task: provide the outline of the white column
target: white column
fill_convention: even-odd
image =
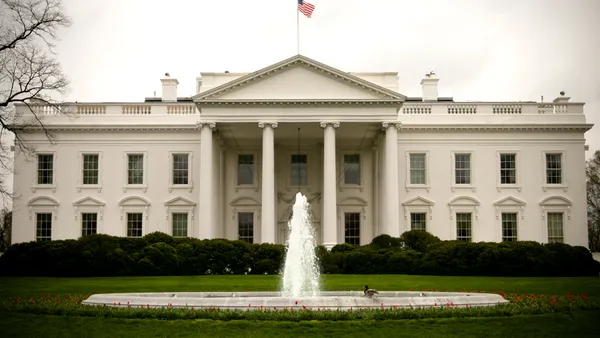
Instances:
[[[338,243],[337,214],[337,207],[336,186],[337,182],[336,165],[336,140],[335,129],[339,127],[339,122],[323,122],[319,124],[324,130],[324,156],[323,167],[324,171],[323,178],[323,204],[322,208],[323,212],[321,225],[323,236],[323,245],[329,250]]]
[[[215,213],[215,202],[217,197],[214,191],[213,172],[214,159],[213,152],[213,131],[216,127],[216,124],[212,122],[197,122],[201,130],[200,163],[199,206],[198,228],[199,226],[198,237],[201,239],[211,239],[216,237],[217,233],[217,227]]]
[[[390,122],[383,122],[382,125],[386,132],[385,139],[385,157],[384,182],[383,186],[385,199],[384,209],[384,216],[380,228],[380,234],[387,234],[393,237],[400,237],[399,210],[400,210],[399,199],[398,161],[398,133],[401,123],[396,121]]]
[[[275,243],[276,241],[275,185],[274,130],[279,125],[275,122],[260,122],[259,127],[263,129],[262,144],[262,185],[261,190],[262,194],[261,205],[261,220],[260,243]]]

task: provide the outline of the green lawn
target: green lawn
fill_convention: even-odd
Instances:
[[[339,336],[350,337],[380,337],[384,336],[403,337],[564,337],[572,336],[585,337],[597,337],[597,319],[600,313],[594,312],[551,313],[542,315],[486,318],[461,318],[365,322],[358,321],[328,322],[322,321],[296,322],[273,322],[186,320],[119,319],[115,318],[54,316],[10,312],[0,309],[0,332],[3,337],[190,337],[208,336],[219,337],[265,337],[289,335],[296,337],[312,336],[329,337]],[[277,276],[200,276],[196,277],[137,277],[115,278],[0,278],[0,298],[30,297],[35,294],[79,294],[121,292],[208,291],[274,291],[279,289],[279,280]],[[366,284],[380,290],[433,290],[448,291],[477,290],[525,293],[546,293],[561,295],[569,293],[586,293],[590,300],[600,301],[600,277],[574,278],[510,278],[383,275],[325,275],[323,283],[323,290],[359,290]]]

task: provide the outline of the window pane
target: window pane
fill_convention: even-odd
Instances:
[[[128,213],[127,216],[127,237],[142,237],[143,215],[142,213]]]
[[[425,154],[410,154],[410,184],[426,184],[426,171]]]
[[[237,185],[250,185],[254,184],[254,155],[250,154],[246,154],[244,155],[238,155],[238,176]]]
[[[415,230],[426,231],[426,213],[412,213],[410,214],[411,220],[411,230]]]
[[[501,184],[516,184],[516,154],[500,154],[500,172]]]
[[[291,156],[291,186],[307,186],[307,154],[295,154]]]
[[[471,184],[471,165],[470,167],[471,159],[471,154],[455,154],[455,184]]]
[[[173,154],[173,185],[187,185],[189,177],[189,154]]]
[[[175,237],[187,237],[188,235],[188,213],[173,213],[172,216],[172,236]]]
[[[553,212],[547,214],[548,232],[548,243],[563,243],[564,239],[564,235],[563,230],[564,229],[563,222],[564,218],[562,212]]]
[[[344,216],[345,236],[344,234],[345,239],[345,243],[356,245],[360,245],[360,213],[345,213]]]
[[[97,213],[82,213],[81,215],[82,237],[85,236],[98,233],[97,232]]]
[[[38,242],[43,241],[51,241],[52,219],[52,213],[36,213],[36,239]]]
[[[254,218],[254,214],[251,212],[238,212],[238,239],[245,241],[251,244],[253,243],[253,237],[254,223],[253,225]]]
[[[38,184],[53,184],[53,154],[39,154],[38,157],[38,181],[37,179]]]
[[[128,157],[128,184],[144,184],[144,166],[143,168],[144,163],[143,159],[144,155],[142,154],[129,154]]]
[[[356,154],[351,155],[344,155],[344,184],[353,184],[360,185],[360,155]]]
[[[99,155],[95,154],[83,154],[83,185],[94,185],[98,184],[99,180],[98,181],[99,175]]]
[[[472,238],[472,213],[457,213],[456,216],[457,240],[471,242]]]
[[[517,213],[502,213],[502,241],[506,242],[511,241],[517,241]]]
[[[562,184],[562,154],[546,154],[546,180],[547,184]]]

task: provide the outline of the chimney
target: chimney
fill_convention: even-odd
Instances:
[[[561,91],[560,94],[560,96],[554,99],[553,102],[553,103],[560,104],[565,104],[569,102],[570,98],[565,96],[565,92],[563,91]]]
[[[177,79],[170,77],[169,73],[165,73],[165,77],[161,79],[162,85],[162,102],[177,102],[177,86],[179,83]]]
[[[202,86],[203,81],[202,76],[202,74],[199,74],[196,78],[196,92],[197,94],[200,93]]]
[[[422,99],[425,103],[425,101],[438,101],[438,83],[439,79],[433,71],[429,72],[431,73],[425,74],[425,78],[423,78],[421,82],[422,88]]]

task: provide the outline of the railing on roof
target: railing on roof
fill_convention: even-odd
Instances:
[[[551,114],[583,114],[583,103],[562,103],[558,104],[550,103],[519,102],[513,103],[477,103],[467,102],[461,103],[431,102],[414,103],[410,102],[403,105],[400,114],[409,115],[528,115]],[[78,115],[129,115],[181,115],[200,114],[194,105],[187,103],[124,103],[76,103],[66,104],[59,108],[47,105],[37,105],[31,104],[32,110],[38,115],[59,115],[63,112]]]
[[[47,116],[60,115],[63,113],[74,115],[168,115],[183,115],[198,114],[198,110],[196,109],[195,105],[188,103],[179,104],[175,103],[164,104],[156,103],[133,103],[129,104],[101,103],[71,103],[58,106],[54,106],[37,104],[30,104],[31,108],[36,115]],[[27,111],[26,106],[22,105],[20,109]]]
[[[449,114],[456,115],[474,114],[479,115],[527,115],[550,114],[583,114],[583,104],[573,104],[535,103],[521,102],[513,103],[432,103],[424,102],[422,103],[407,103],[403,105],[400,113],[407,115],[445,115]]]

